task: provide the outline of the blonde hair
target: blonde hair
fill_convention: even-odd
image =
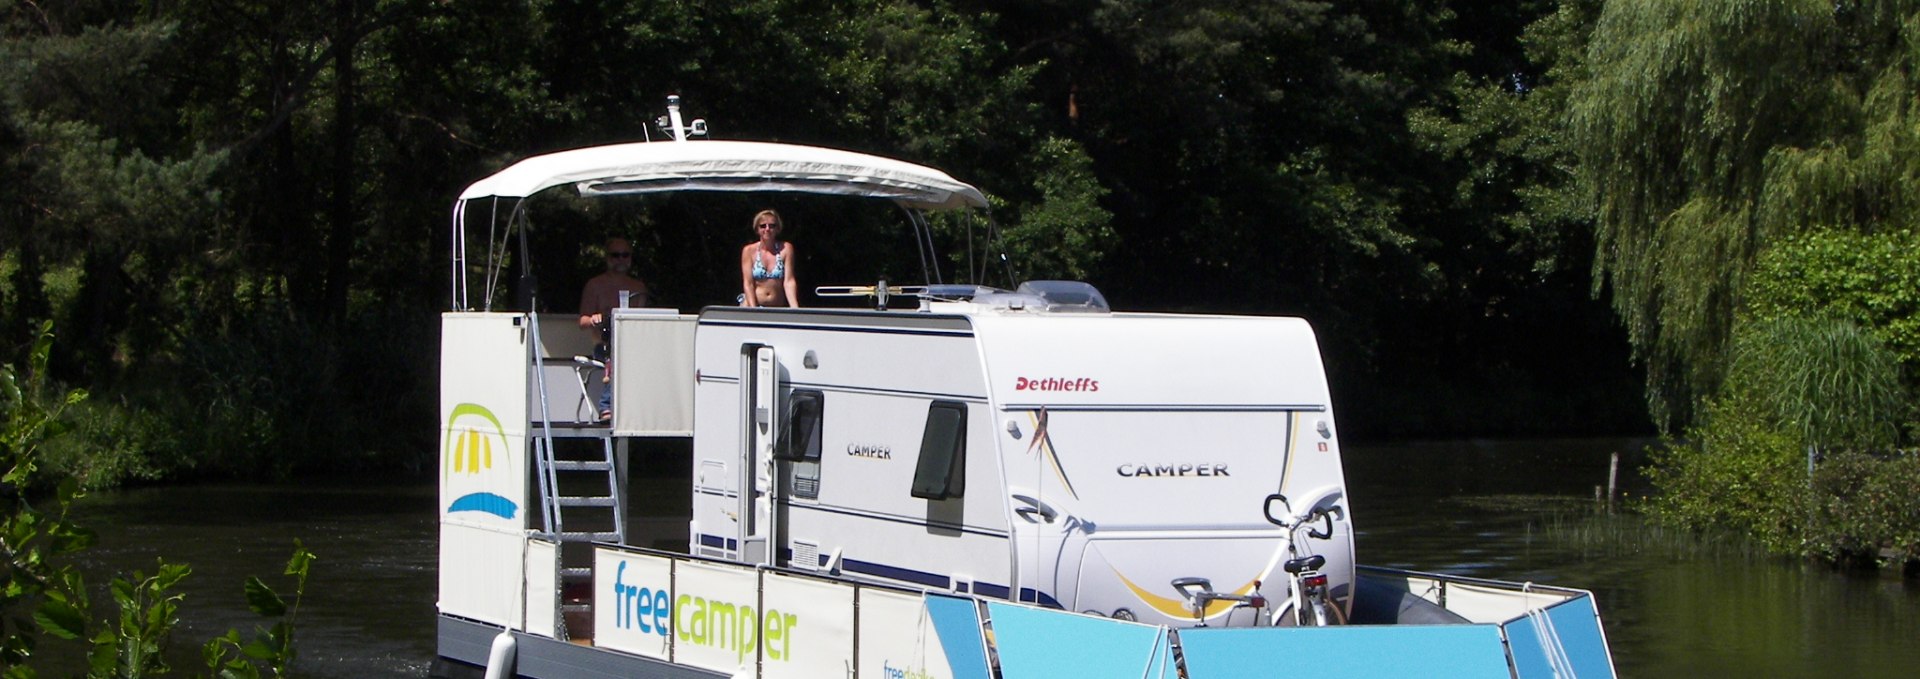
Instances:
[[[784,220],[777,211],[770,209],[765,209],[756,213],[750,220],[750,231],[757,233],[758,223],[762,216],[771,216],[773,217],[776,228],[784,229]]]

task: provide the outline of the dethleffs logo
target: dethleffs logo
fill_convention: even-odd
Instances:
[[[1060,378],[1056,377],[1038,378],[1016,377],[1015,391],[1081,392],[1096,392],[1100,389],[1098,380],[1083,377],[1079,378]]]
[[[764,644],[765,660],[786,662],[792,658],[792,637],[799,616],[771,609],[758,613],[752,605],[733,603],[686,594],[673,598],[667,589],[626,583],[623,576],[628,564],[622,560],[615,569],[612,604],[615,612],[615,626],[622,629],[636,629],[643,634],[671,635],[677,644],[687,644],[734,651],[737,660],[745,658]]]

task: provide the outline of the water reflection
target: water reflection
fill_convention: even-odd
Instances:
[[[1625,453],[1624,470],[1634,467],[1645,440],[1469,441],[1352,447],[1346,453],[1360,560],[1364,563],[1582,587],[1595,591],[1621,677],[1910,677],[1920,659],[1920,588],[1895,576],[1844,574],[1792,562],[1736,557],[1687,559],[1582,546],[1546,535],[1556,518],[1592,512],[1593,486],[1605,484],[1609,452]],[[246,610],[239,586],[249,574],[274,580],[298,536],[319,556],[299,624],[300,676],[321,678],[423,676],[433,656],[436,545],[434,485],[430,479],[409,483],[305,483],[295,486],[191,486],[97,494],[84,500],[78,519],[100,532],[100,545],[86,555],[90,579],[99,587],[109,570],[151,569],[155,555],[195,566],[173,655],[177,671],[198,669],[197,643],[235,626],[248,633],[257,620]],[[688,490],[683,477],[636,480],[636,495],[672,512]],[[684,529],[684,521],[666,520],[658,526],[663,535]],[[1622,483],[1629,492],[1644,493],[1641,481],[1627,474]]]
[[[1606,483],[1609,453],[1623,453],[1623,490],[1637,496],[1645,493],[1644,481],[1624,473],[1638,464],[1645,440],[1471,441],[1349,448],[1346,460],[1360,534],[1355,548],[1362,563],[1580,587],[1594,591],[1621,677],[1912,677],[1920,659],[1920,588],[1895,574],[1838,572],[1789,560],[1713,555],[1678,559],[1659,549],[1626,550],[1568,540],[1554,527],[1576,525],[1595,512],[1592,487]]]
[[[259,620],[246,608],[242,585],[248,576],[257,576],[290,598],[291,584],[281,573],[297,537],[317,556],[296,625],[299,656],[295,666],[299,676],[322,678],[424,676],[433,657],[436,586],[435,485],[429,480],[410,483],[331,482],[281,486],[207,485],[132,490],[88,496],[78,506],[75,519],[99,533],[98,545],[84,553],[83,566],[97,602],[108,601],[103,588],[111,574],[140,569],[151,574],[155,557],[191,564],[195,572],[179,587],[187,596],[168,657],[178,674],[204,673],[197,645],[236,627],[250,639]]]

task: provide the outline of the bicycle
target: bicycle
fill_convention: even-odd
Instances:
[[[1288,558],[1282,565],[1290,580],[1290,601],[1275,614],[1274,624],[1279,625],[1281,613],[1291,610],[1291,622],[1300,627],[1337,625],[1345,623],[1343,611],[1328,599],[1328,577],[1319,571],[1326,563],[1325,557],[1318,554],[1300,555],[1299,530],[1305,526],[1308,539],[1327,539],[1333,536],[1332,516],[1339,510],[1335,504],[1344,494],[1339,488],[1327,487],[1313,494],[1314,499],[1303,513],[1295,514],[1285,496],[1277,493],[1267,496],[1263,510],[1268,521],[1288,530]],[[1312,525],[1317,521],[1324,521],[1324,530],[1317,529]]]

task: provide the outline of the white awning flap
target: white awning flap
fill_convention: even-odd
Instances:
[[[527,158],[469,186],[460,196],[461,201],[490,197],[523,198],[558,185],[574,184],[584,196],[673,191],[782,191],[883,198],[916,208],[938,210],[987,206],[985,196],[977,189],[938,170],[901,161],[842,150],[774,143],[733,141],[657,141],[582,148]]]

